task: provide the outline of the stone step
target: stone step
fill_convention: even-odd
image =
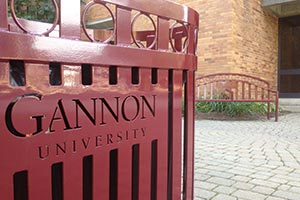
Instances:
[[[279,106],[285,111],[296,112],[300,112],[300,99],[296,98],[280,98],[279,101]]]
[[[279,104],[282,105],[293,105],[300,106],[300,99],[298,98],[279,98]]]

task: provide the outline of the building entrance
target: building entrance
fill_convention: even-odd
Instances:
[[[297,16],[289,17],[279,19],[279,71],[278,75],[280,98],[300,98],[300,15]]]

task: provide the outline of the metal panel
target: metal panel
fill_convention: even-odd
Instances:
[[[116,15],[113,21],[116,29],[109,41],[101,42],[93,41],[80,41],[80,30],[85,27],[80,21],[80,5],[67,0],[63,0],[56,10],[56,21],[60,12],[60,25],[57,20],[52,26],[24,20],[21,26],[17,18],[9,19],[11,25],[16,28],[7,31],[7,19],[3,13],[7,13],[7,7],[1,7],[0,24],[0,125],[0,154],[2,161],[0,165],[0,199],[13,200],[34,200],[38,199],[53,200],[72,199],[135,200],[139,199],[152,200],[180,199],[189,200],[193,199],[193,179],[194,105],[194,75],[197,59],[195,55],[198,14],[189,8],[166,1],[106,1],[115,5]],[[154,14],[159,19],[155,22],[155,30],[134,33],[140,41],[146,43],[145,47],[132,45],[132,9],[152,18]],[[184,132],[182,133],[182,95],[185,96]],[[182,27],[171,28],[168,22],[176,19]],[[171,40],[175,40],[175,49],[169,49]],[[51,28],[42,32],[44,27]],[[83,74],[86,69],[91,72]],[[94,1],[102,4],[104,1]],[[183,29],[188,30],[181,34]],[[37,33],[32,28],[41,32]],[[71,3],[74,9],[70,9]]]

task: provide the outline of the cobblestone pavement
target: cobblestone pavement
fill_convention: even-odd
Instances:
[[[277,123],[273,120],[267,121],[216,121],[206,120],[196,121],[195,168],[195,199],[230,200],[238,199],[241,200],[290,200],[300,200],[300,113],[292,113],[280,117]]]

